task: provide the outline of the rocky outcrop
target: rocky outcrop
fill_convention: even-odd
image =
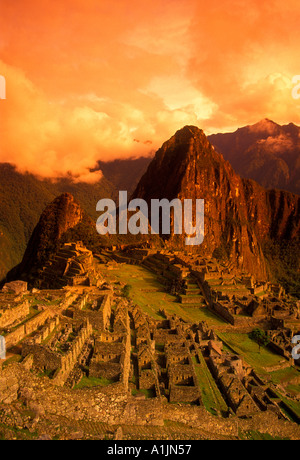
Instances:
[[[69,229],[73,228],[81,222],[85,221],[93,225],[92,221],[83,210],[80,205],[70,193],[64,193],[57,198],[45,208],[33,232],[28,244],[21,263],[8,274],[8,279],[13,279],[16,275],[27,278],[29,273],[34,273],[35,269],[42,267],[52,253],[56,251],[60,239]]]

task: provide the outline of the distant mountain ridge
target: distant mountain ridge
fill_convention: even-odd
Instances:
[[[253,125],[243,127],[232,133],[216,134],[207,137],[210,141],[239,174],[243,177],[255,180],[265,188],[276,188],[289,191],[293,193],[300,194],[300,128],[292,123],[282,126],[268,119],[265,119]]]

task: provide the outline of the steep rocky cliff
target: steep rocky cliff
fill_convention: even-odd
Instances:
[[[264,240],[270,238],[295,238],[299,232],[300,218],[300,197],[287,192],[277,191],[267,191],[255,182],[251,180],[242,179],[214,148],[200,129],[193,126],[187,126],[180,130],[158,150],[155,156],[134,192],[133,197],[144,198],[150,206],[150,200],[154,198],[181,199],[205,199],[205,235],[203,243],[199,246],[193,246],[192,250],[207,254],[220,254],[228,257],[241,268],[255,274],[258,278],[266,276],[267,269],[261,245]],[[172,240],[184,246],[184,239],[171,236],[170,240],[172,245]]]

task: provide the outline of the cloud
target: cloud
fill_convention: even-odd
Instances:
[[[271,136],[266,139],[263,139],[257,142],[263,146],[266,146],[268,152],[271,152],[275,154],[277,153],[281,153],[283,152],[288,153],[294,150],[295,148],[295,144],[291,138],[282,134],[282,135],[275,136]]]
[[[26,77],[22,71],[0,62],[0,73],[6,75],[7,87],[7,99],[1,101],[0,114],[1,118],[0,129],[1,142],[0,147],[0,161],[14,163],[20,171],[29,171],[44,177],[58,177],[72,174],[75,180],[93,181],[99,179],[99,175],[89,173],[90,168],[94,167],[99,159],[105,160],[115,157],[137,153],[133,141],[133,137],[128,128],[129,122],[139,117],[139,113],[123,105],[123,119],[114,117],[103,111],[103,107],[98,108],[88,106],[82,100],[72,107],[62,104],[51,104],[44,93],[35,87]],[[139,154],[147,147],[140,147]],[[127,125],[124,119],[127,113]]]
[[[155,116],[150,116],[135,106],[124,102],[118,102],[92,94],[73,96],[70,100],[51,103],[44,92],[37,88],[25,75],[23,71],[7,65],[0,61],[0,73],[6,75],[7,87],[7,99],[1,102],[0,123],[0,161],[15,164],[20,172],[29,171],[41,177],[73,177],[75,181],[93,182],[99,180],[99,174],[90,173],[90,169],[95,167],[98,160],[106,161],[117,158],[147,156],[160,146],[162,140],[158,134],[179,128],[190,119],[186,112],[178,110],[170,110],[154,97],[156,107]],[[137,143],[136,139],[143,140]],[[148,96],[142,96],[145,100]]]
[[[300,121],[299,105],[291,97],[292,88],[291,84],[292,76],[298,73],[299,66],[296,57],[300,42],[299,24],[300,20],[299,2],[294,0],[265,2],[257,0],[226,0],[222,2],[212,0],[206,5],[205,12],[201,1],[190,26],[190,37],[193,50],[188,69],[190,80],[196,89],[218,105],[218,109],[207,121],[207,125],[224,128],[231,123],[240,125],[252,123],[267,117],[279,122]]]
[[[90,173],[97,161],[144,155],[148,155],[155,150],[178,129],[187,124],[197,125],[208,133],[231,130],[267,117],[275,121],[300,123],[300,103],[291,97],[293,75],[299,74],[298,53],[300,42],[300,9],[298,0],[263,2],[259,0],[212,0],[208,3],[203,0],[152,0],[113,0],[72,0],[45,2],[34,0],[1,1],[0,74],[6,76],[7,100],[0,100],[0,160],[16,164],[19,170],[32,172],[43,177],[58,177],[71,174],[74,180],[96,181],[100,177]]]

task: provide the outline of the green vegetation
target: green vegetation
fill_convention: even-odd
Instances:
[[[293,412],[300,418],[300,402],[298,401],[292,400],[284,396],[279,392],[275,390],[273,390],[277,397],[287,405],[291,410]],[[294,421],[292,416],[291,418],[291,416],[290,412],[285,409],[281,403],[280,406],[280,407],[289,418]]]
[[[263,251],[269,266],[269,268],[273,276],[275,281],[279,282],[286,290],[286,292],[300,299],[300,279],[299,275],[300,265],[300,242],[299,238],[292,241],[284,240],[277,241],[273,240],[264,243],[263,247]]]
[[[95,225],[93,225],[90,219],[86,216],[82,222],[78,223],[75,227],[68,229],[60,239],[59,244],[62,245],[69,242],[76,241],[82,241],[85,247],[95,253],[99,252],[100,249],[104,246],[109,246],[109,240],[107,236],[100,235],[97,233]]]
[[[132,290],[132,286],[129,284],[127,284],[123,287],[122,292],[122,296],[128,299],[129,299],[131,290]]]
[[[269,341],[269,340],[268,336],[266,332],[259,328],[255,328],[249,335],[249,337],[257,343],[259,347],[259,352],[260,352],[262,346],[266,347],[268,345]]]
[[[0,264],[0,281],[10,269],[21,261],[30,237],[45,207],[58,196],[66,192],[70,193],[79,201],[83,208],[91,218],[96,219],[97,215],[95,208],[95,203],[102,198],[113,198],[116,192],[113,186],[103,177],[97,184],[80,183],[76,183],[69,179],[60,179],[56,181],[46,180],[41,180],[31,174],[22,174],[16,171],[15,167],[7,163],[2,163],[0,166],[0,181],[1,185],[0,196],[1,205],[0,210],[0,251],[1,255]]]
[[[139,395],[143,395],[147,398],[153,398],[157,395],[156,394],[154,389],[142,389],[136,390],[138,389],[133,389],[132,391],[132,395],[135,396]]]
[[[55,374],[55,370],[44,369],[43,371],[38,373],[37,376],[40,377],[45,377],[52,378],[54,375]]]
[[[0,440],[12,439],[11,436],[13,436],[13,439],[20,440],[31,440],[35,439],[38,435],[38,431],[29,431],[29,429],[25,428],[20,428],[13,425],[13,421],[11,421],[11,425],[7,423],[3,424],[4,423],[0,423]]]
[[[226,333],[217,332],[217,334],[222,341],[231,351],[243,357],[247,363],[257,371],[262,374],[267,374],[265,368],[281,364],[283,358],[270,350],[264,347],[263,346],[260,352],[258,350],[257,343],[250,338],[248,334],[242,333]]]
[[[100,378],[83,376],[79,383],[75,385],[75,389],[85,388],[89,388],[99,386],[107,386],[113,383],[116,383],[112,380],[111,380],[104,378]]]
[[[300,377],[300,373],[298,369],[294,367],[290,366],[292,367],[288,367],[278,370],[274,371],[270,373],[271,379],[274,384],[282,384],[286,385],[289,382],[298,377],[299,378]],[[300,391],[300,386],[296,385],[294,386],[299,389],[298,390],[298,394]]]
[[[131,288],[128,294],[128,298],[141,307],[144,311],[155,319],[163,318],[159,311],[164,309],[170,314],[176,314],[185,320],[194,323],[205,320],[211,326],[221,326],[227,323],[213,313],[206,307],[195,308],[187,304],[185,305],[179,303],[176,296],[170,294],[165,291],[165,287],[157,280],[157,276],[145,268],[137,265],[130,265],[124,264],[108,269],[106,265],[100,264],[98,266],[99,270],[108,281],[112,283],[120,283],[127,284],[129,278]]]
[[[242,440],[288,440],[288,438],[281,438],[276,436],[274,437],[267,433],[262,433],[258,431],[252,431],[242,432],[240,429],[239,431],[239,439]]]
[[[3,369],[8,365],[15,362],[21,362],[22,360],[22,356],[18,354],[15,355],[9,358],[4,362],[2,368],[3,366]]]
[[[199,360],[195,357],[192,358],[193,360],[195,371],[197,378],[201,391],[202,400],[204,405],[206,409],[214,415],[217,415],[217,411],[223,414],[223,415],[227,413],[228,408],[217,386],[215,381],[212,376],[201,353],[199,353]]]

